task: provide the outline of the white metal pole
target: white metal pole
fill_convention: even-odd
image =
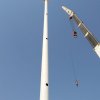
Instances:
[[[43,35],[43,40],[42,53],[42,57],[41,72],[41,76],[40,91],[40,100],[49,100],[49,83],[48,79],[49,75],[48,70],[48,0],[44,0],[45,5],[44,8],[44,20]]]

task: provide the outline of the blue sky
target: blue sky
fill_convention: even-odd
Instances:
[[[78,30],[78,38],[74,39],[71,34],[72,30],[69,22],[68,15],[62,10],[61,6],[64,5],[71,9],[75,11],[79,17],[86,25],[100,42],[100,20],[100,0],[83,0],[78,1],[64,0],[49,0],[49,67],[50,79],[49,77],[50,85],[50,100],[99,100],[100,98],[100,60],[97,56],[93,51],[92,48],[88,42],[83,36],[80,30]],[[40,80],[42,44],[43,22],[44,5],[43,0],[0,0],[0,100],[39,100]],[[76,71],[76,75],[80,83],[79,87],[77,88],[74,83],[73,66],[74,66]]]

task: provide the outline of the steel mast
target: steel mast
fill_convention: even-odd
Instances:
[[[62,6],[63,9],[69,16],[71,20],[73,18],[76,23],[84,35],[84,36],[89,42],[93,48],[93,49],[98,56],[100,57],[100,41],[99,43],[93,35],[84,24],[77,16],[73,11],[64,6]]]
[[[44,20],[43,35],[43,40],[42,53],[42,57],[41,72],[41,76],[40,91],[40,100],[49,100],[49,83],[48,79],[49,75],[48,70],[48,0],[44,0]]]

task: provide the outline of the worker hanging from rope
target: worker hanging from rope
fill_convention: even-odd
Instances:
[[[74,38],[77,38],[77,34],[74,24],[73,18],[71,17],[69,17],[70,25],[71,23],[72,31],[73,31],[72,34]]]
[[[72,66],[73,70],[74,80],[74,85],[75,83],[76,87],[79,87],[79,81],[77,77],[77,73],[76,70],[75,65]]]
[[[75,80],[75,84],[78,88],[79,84],[79,80]]]
[[[75,66],[75,65],[74,63],[72,67],[73,68],[73,72],[74,80],[74,84],[77,86],[75,87],[79,87],[79,81],[77,77],[78,77],[77,74]]]

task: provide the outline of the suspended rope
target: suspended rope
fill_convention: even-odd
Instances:
[[[74,83],[77,87],[79,86],[79,81],[77,76],[77,67],[78,65],[76,63],[77,63],[75,55],[76,54],[77,50],[75,50],[75,48],[77,49],[77,47],[74,48],[73,49],[74,45],[77,45],[77,44],[75,44],[75,42],[76,40],[72,42],[72,45],[71,45],[71,60],[72,60],[72,71],[73,71]],[[71,28],[72,28],[73,34],[72,34],[74,38],[77,38],[77,33],[75,28],[74,21],[73,21],[73,18],[71,17],[69,19],[71,25]],[[74,42],[74,43],[73,42]],[[74,45],[73,44],[74,44]]]
[[[78,68],[78,65],[76,63],[77,63],[76,58],[75,58],[73,53],[72,54],[73,55],[71,59],[72,60],[72,73],[73,73],[74,83],[78,87],[79,86],[78,74],[77,71],[79,70],[77,69]],[[72,49],[73,50],[73,49]],[[73,52],[73,51],[72,52]]]
[[[69,18],[69,19],[71,27],[72,27],[72,34],[75,39],[77,36],[77,32],[75,28],[74,22],[72,17]]]

